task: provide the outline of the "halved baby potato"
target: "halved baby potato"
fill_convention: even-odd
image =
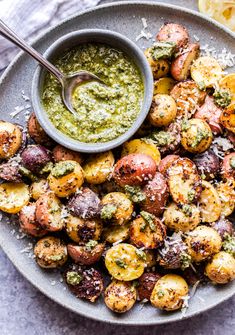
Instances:
[[[112,151],[108,151],[103,153],[93,155],[88,159],[83,167],[84,172],[86,181],[91,184],[100,184],[105,182],[111,174],[114,163],[114,157]]]
[[[168,77],[164,77],[159,79],[154,82],[154,95],[159,94],[170,94],[171,91],[175,84],[175,82],[172,78]]]
[[[9,122],[4,121],[0,121],[0,159],[6,159],[11,157],[14,156],[20,147],[22,142],[22,132],[19,127]]]
[[[208,182],[204,180],[202,182],[202,190],[201,195],[198,202],[201,215],[202,222],[206,222],[208,223],[213,222],[218,220],[221,214],[221,203],[218,192],[216,190],[213,186],[213,185]]]
[[[177,108],[175,100],[169,95],[165,94],[158,94],[153,97],[153,100],[151,108],[149,114],[149,122],[155,127],[162,127],[167,126],[172,122],[173,122],[176,117],[177,112]]]
[[[212,87],[213,87],[218,84],[218,83],[221,79],[223,75],[223,71],[220,65],[216,59],[212,57],[208,56],[204,56],[200,57],[192,64],[191,69],[191,76],[194,81],[200,86],[204,86],[205,88]]]
[[[103,233],[102,235],[104,240],[111,244],[119,242],[122,242],[128,239],[129,237],[129,232],[130,226],[127,222],[126,224],[119,226],[121,225],[108,225],[108,226],[104,228]]]
[[[29,189],[27,185],[23,183],[16,183],[10,182],[8,183],[4,183],[0,184],[0,210],[7,213],[15,214],[19,212],[24,206],[28,204],[30,198],[30,194]]]
[[[235,73],[232,73],[227,75],[223,78],[221,80],[219,83],[219,85],[222,89],[229,90],[232,99],[232,103],[235,103]]]
[[[220,121],[223,126],[227,129],[233,133],[235,133],[235,103],[233,103],[228,106],[228,107],[223,110],[220,116]]]
[[[158,79],[163,77],[167,75],[168,74],[170,70],[170,66],[168,60],[164,59],[154,59],[154,58],[151,53],[151,48],[147,48],[144,52],[150,66],[151,67],[154,79]]]
[[[235,208],[235,186],[233,181],[229,181],[225,182],[221,182],[216,185],[216,190],[220,199],[221,203],[221,216],[226,217],[232,214]]]

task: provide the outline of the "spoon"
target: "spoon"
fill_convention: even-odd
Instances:
[[[70,112],[77,118],[77,114],[72,105],[72,94],[77,86],[85,82],[92,81],[97,81],[104,84],[102,80],[98,77],[90,72],[84,71],[80,71],[72,74],[66,75],[62,73],[52,64],[33,48],[30,46],[14,32],[0,19],[0,34],[13,43],[22,49],[26,52],[36,60],[53,75],[55,76],[60,83],[62,87],[62,99],[65,105]]]

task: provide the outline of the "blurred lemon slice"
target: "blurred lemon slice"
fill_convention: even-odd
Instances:
[[[206,14],[223,24],[235,32],[235,0],[198,0],[198,4],[199,10],[201,13]]]

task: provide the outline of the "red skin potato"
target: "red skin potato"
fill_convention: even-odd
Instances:
[[[154,287],[156,283],[161,277],[162,276],[158,274],[153,272],[147,272],[149,273],[144,273],[139,279],[139,284],[137,288],[138,295],[140,300],[144,300],[145,299],[150,300],[150,297]]]
[[[26,206],[23,207],[19,214],[19,217],[20,227],[22,231],[31,236],[36,237],[41,237],[47,234],[47,230],[43,230],[39,224],[36,220],[36,214],[35,216],[36,208],[36,203],[31,203]]]
[[[52,152],[55,162],[70,160],[72,160],[78,162],[80,165],[82,162],[82,155],[78,152],[73,151],[60,145],[56,145]]]
[[[102,243],[98,243],[91,251],[87,251],[85,246],[81,246],[72,244],[68,244],[67,247],[68,253],[73,260],[81,265],[90,265],[95,263],[98,262],[101,257],[103,252],[104,252],[104,246],[106,246]]]
[[[179,158],[181,157],[177,155],[172,154],[174,155],[168,155],[161,160],[158,167],[159,172],[165,176],[166,176],[167,169],[170,167],[173,162]]]
[[[217,135],[217,134],[221,134],[223,132],[223,128],[221,124],[220,123],[220,117],[222,110],[222,109],[215,105],[214,100],[213,98],[207,95],[204,103],[194,115],[194,118],[197,118],[205,120],[209,125],[213,133]]]
[[[187,29],[183,26],[179,24],[173,23],[165,23],[160,29],[156,37],[157,41],[168,42],[174,42],[176,45],[178,50],[181,48],[185,47],[188,43],[189,39],[189,35]]]
[[[155,174],[157,169],[156,162],[150,156],[143,154],[130,154],[125,156],[119,160],[116,164],[114,168],[113,177],[116,183],[120,186],[130,185],[133,186],[143,185],[153,178]]]
[[[222,163],[221,170],[221,174],[224,179],[231,179],[231,178],[235,179],[235,167],[234,169],[231,165],[231,158],[235,164],[235,152],[234,152],[225,156]]]

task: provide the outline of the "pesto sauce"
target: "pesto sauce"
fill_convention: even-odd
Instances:
[[[130,60],[126,54],[107,45],[96,43],[91,43],[78,46],[70,50],[56,60],[55,65],[59,70],[65,74],[70,74],[82,70],[88,71],[98,76],[107,86],[97,82],[93,81],[85,83],[77,87],[73,94],[73,106],[77,113],[77,117],[74,116],[67,110],[62,101],[61,94],[61,86],[51,74],[47,74],[44,85],[42,100],[45,109],[51,121],[57,129],[71,138],[88,143],[106,142],[114,139],[125,133],[132,125],[140,112],[143,100],[144,88],[141,75],[135,64]]]

